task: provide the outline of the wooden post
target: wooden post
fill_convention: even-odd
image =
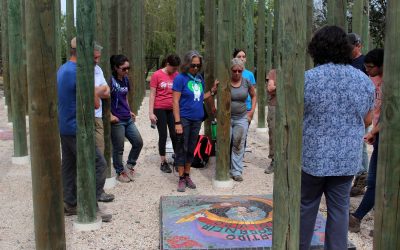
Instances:
[[[257,38],[257,91],[258,113],[258,123],[257,128],[265,128],[265,79],[266,73],[265,66],[265,0],[258,0],[258,9]]]
[[[108,81],[111,76],[111,70],[109,64],[110,52],[110,12],[109,14],[110,6],[110,0],[102,0],[100,1],[96,1],[96,28],[97,40],[103,47],[101,59],[99,64],[103,71],[106,80]],[[103,119],[104,145],[104,157],[107,163],[107,171],[106,169],[107,178],[110,178],[112,169],[111,166],[111,140],[110,135],[111,135],[110,112],[110,98],[102,100]]]
[[[379,148],[378,159],[375,204],[374,239],[374,250],[391,250],[400,249],[400,240],[399,236],[400,226],[400,187],[399,189],[400,177],[400,112],[398,112],[400,105],[400,86],[399,69],[400,65],[399,56],[400,56],[398,42],[400,38],[400,33],[397,31],[400,24],[400,1],[388,1],[386,23],[384,70],[383,100],[380,123]]]
[[[23,51],[23,38],[22,33],[23,31],[21,13],[22,8],[21,1],[14,0],[8,2],[8,8],[9,46],[9,59],[10,83],[11,95],[12,111],[13,125],[14,147],[14,157],[22,157],[28,155],[27,144],[27,140],[25,110],[27,99],[25,93],[25,84],[23,76],[26,72],[23,63],[26,57]]]
[[[243,0],[233,0],[232,3],[234,6],[234,15],[235,17],[232,22],[234,35],[234,42],[233,47],[236,48],[243,48],[244,44],[244,39],[243,39],[245,30],[244,32],[243,19]]]
[[[352,32],[359,34],[360,36],[362,35],[363,25],[363,18],[364,4],[364,0],[354,0],[352,10]],[[362,40],[364,41],[364,39],[362,36]]]
[[[348,29],[346,24],[347,22],[346,18],[347,4],[347,0],[327,0],[328,5],[327,6],[328,20],[328,24],[331,25],[335,25],[341,27],[347,32]]]
[[[73,35],[77,32],[75,32],[74,19],[74,0],[66,0],[66,55],[67,61],[70,56],[70,42],[75,35]]]
[[[56,62],[57,68],[61,66],[62,61],[61,54],[61,11],[61,1],[59,0],[55,0],[55,15],[56,35]]]
[[[205,19],[204,30],[205,50],[204,61],[205,63],[204,68],[206,88],[205,92],[210,90],[213,85],[215,78],[215,71],[216,51],[216,47],[215,38],[217,33],[215,25],[216,21],[216,2],[213,0],[205,0]],[[210,117],[205,121],[204,126],[205,134],[211,138],[211,121]],[[214,98],[211,97],[212,101],[209,102],[214,102]]]
[[[277,86],[277,112],[276,116],[275,157],[276,165],[274,179],[274,190],[273,194],[274,210],[273,219],[274,223],[273,228],[273,249],[299,249],[300,205],[301,171],[302,135],[303,105],[304,107],[304,82],[306,39],[306,0],[286,0],[280,2],[279,15],[279,44],[278,42],[279,54],[277,68],[278,75]]]
[[[21,78],[23,83],[23,89],[25,101],[24,103],[25,105],[25,115],[28,116],[28,108],[29,110],[28,103],[28,88],[27,73],[26,54],[26,26],[25,5],[25,1],[21,1],[21,15],[22,35],[22,53],[23,57],[22,61],[23,65],[23,70],[20,72],[22,73]]]
[[[120,15],[116,15],[114,14],[118,12],[118,1],[110,1],[110,9],[109,13],[110,27],[110,46],[109,50],[110,52],[110,56],[118,53],[118,16]],[[110,68],[110,66],[108,63],[108,68]],[[108,60],[109,63],[109,57],[107,60]]]
[[[118,46],[118,54],[124,54],[124,55],[129,57],[127,50],[129,47],[129,41],[128,43],[129,36],[126,29],[130,27],[131,25],[132,24],[127,25],[127,20],[128,4],[132,1],[121,0],[117,0],[117,4],[118,15],[116,15],[118,19],[118,30],[117,34]]]
[[[251,71],[253,72],[254,70],[254,0],[246,0],[245,5],[245,29],[244,44],[246,47],[246,58],[247,56],[246,64],[246,68]]]
[[[132,45],[132,56],[131,60],[133,67],[133,85],[135,85],[134,89],[136,93],[134,93],[135,99],[134,105],[133,109],[136,114],[139,109],[142,102],[145,84],[144,73],[144,35],[145,33],[143,27],[144,5],[144,1],[133,1],[132,6],[132,13],[131,11],[132,19]]]
[[[370,38],[370,30],[369,19],[370,5],[369,0],[363,0],[364,5],[363,8],[363,22],[361,35],[362,41],[362,46],[363,44],[362,50],[365,55],[369,50]]]
[[[234,17],[232,11],[233,6],[230,0],[218,0],[218,27],[217,60],[217,78],[219,81],[217,104],[218,108],[217,115],[217,139],[216,176],[216,181],[225,181],[229,180],[230,158],[230,130],[231,122],[230,124],[231,112],[231,95],[230,88],[231,90],[230,68],[231,54],[233,47],[232,41],[233,41],[233,29],[232,21]]]
[[[278,40],[280,31],[279,22],[279,15],[280,15],[279,11],[280,5],[280,1],[278,0],[274,0],[274,20],[273,39],[273,68],[277,70],[279,57],[278,52]]]
[[[273,23],[273,16],[271,11],[269,10],[268,9],[267,25],[268,23],[267,32],[267,50],[266,69],[266,73],[273,68],[272,67],[272,58],[273,54],[272,47],[272,43],[273,37],[272,38]]]
[[[5,102],[7,106],[7,110],[8,122],[12,122],[12,115],[11,92],[10,80],[9,63],[9,54],[8,21],[8,0],[2,0],[1,23],[1,31],[2,35],[1,39],[2,53],[3,80],[4,88]]]
[[[307,0],[307,26],[306,37],[307,45],[311,40],[313,32],[313,15],[314,8],[313,10],[314,2],[313,0]],[[306,57],[306,70],[311,69],[313,66],[313,62],[311,57],[307,52]]]
[[[36,249],[66,249],[64,225],[64,215],[62,195],[61,167],[60,152],[60,141],[58,131],[57,107],[56,62],[56,32],[54,20],[55,16],[55,8],[54,4],[36,0],[26,1],[26,18],[30,22],[26,22],[27,28],[27,75],[30,80],[29,89],[29,114],[32,178],[32,186]]]
[[[77,93],[77,187],[77,196],[78,218],[78,223],[93,223],[96,219],[96,191],[95,168],[94,114],[94,73],[93,48],[95,25],[95,0],[77,1],[77,87],[76,85]]]
[[[199,43],[200,39],[200,31],[199,20],[200,16],[199,9],[200,3],[199,0],[193,0],[189,1],[185,0],[177,0],[176,3],[177,8],[176,15],[177,20],[176,31],[176,50],[178,55],[182,58],[184,54],[190,50],[199,49],[200,45]]]

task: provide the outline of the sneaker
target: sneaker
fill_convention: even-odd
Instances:
[[[353,215],[351,213],[349,216],[349,226],[348,230],[351,232],[356,233],[360,232],[360,227],[361,221]]]
[[[367,176],[368,174],[369,173],[365,172],[355,178],[354,183],[352,187],[350,192],[350,196],[353,197],[357,196],[362,195],[365,193],[365,189],[367,181]]]
[[[131,181],[134,181],[135,172],[134,167],[133,165],[128,163],[128,164],[125,165],[125,169],[124,170],[126,173],[128,177]]]
[[[264,173],[267,174],[272,174],[274,171],[274,161],[272,160],[269,166],[265,169]]]
[[[236,175],[238,176],[233,176],[232,178],[234,181],[241,182],[243,181],[243,177],[240,175]]]
[[[166,162],[162,162],[160,166],[160,170],[165,173],[171,173],[172,171],[168,163]]]
[[[131,180],[128,176],[126,172],[124,171],[120,173],[117,177],[117,179],[119,182],[126,183],[130,182]]]
[[[180,192],[185,192],[186,186],[186,182],[185,178],[180,178],[178,184],[178,186],[177,191]]]
[[[100,195],[100,196],[98,200],[100,202],[110,202],[114,200],[115,196],[112,194],[108,194],[104,192]]]
[[[106,222],[106,223],[111,221],[112,217],[112,214],[107,212],[104,210],[99,208],[98,204],[96,207],[97,216],[100,216],[102,220],[102,222]]]
[[[186,177],[185,175],[186,186],[191,189],[196,189],[196,185],[194,183],[191,179],[189,175],[187,175]]]
[[[76,205],[74,206],[67,204],[69,203],[64,202],[64,212],[65,216],[77,215],[77,207]]]

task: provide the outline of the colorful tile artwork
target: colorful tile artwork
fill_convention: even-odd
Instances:
[[[272,241],[272,226],[273,204],[271,195],[261,196],[166,196],[161,198],[161,249],[217,249],[221,250],[226,249],[271,249]],[[312,249],[323,249],[325,221],[322,215],[319,214],[316,222],[314,235],[312,241]]]

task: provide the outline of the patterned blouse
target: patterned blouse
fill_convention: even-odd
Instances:
[[[362,72],[354,68],[350,65],[328,63],[316,67],[305,72],[304,100],[303,144],[302,155],[302,168],[304,172],[314,176],[346,176],[355,175],[360,169],[362,165],[362,149],[364,130],[364,118],[369,111],[372,110],[374,102],[374,86],[371,80]]]

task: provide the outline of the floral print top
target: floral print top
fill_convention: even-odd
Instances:
[[[362,72],[349,65],[328,63],[316,67],[305,72],[304,100],[303,142],[302,155],[302,170],[308,174],[315,176],[348,176],[355,175],[361,169],[363,136],[365,131],[364,118],[369,111],[372,110],[374,102],[374,86],[371,80]]]

